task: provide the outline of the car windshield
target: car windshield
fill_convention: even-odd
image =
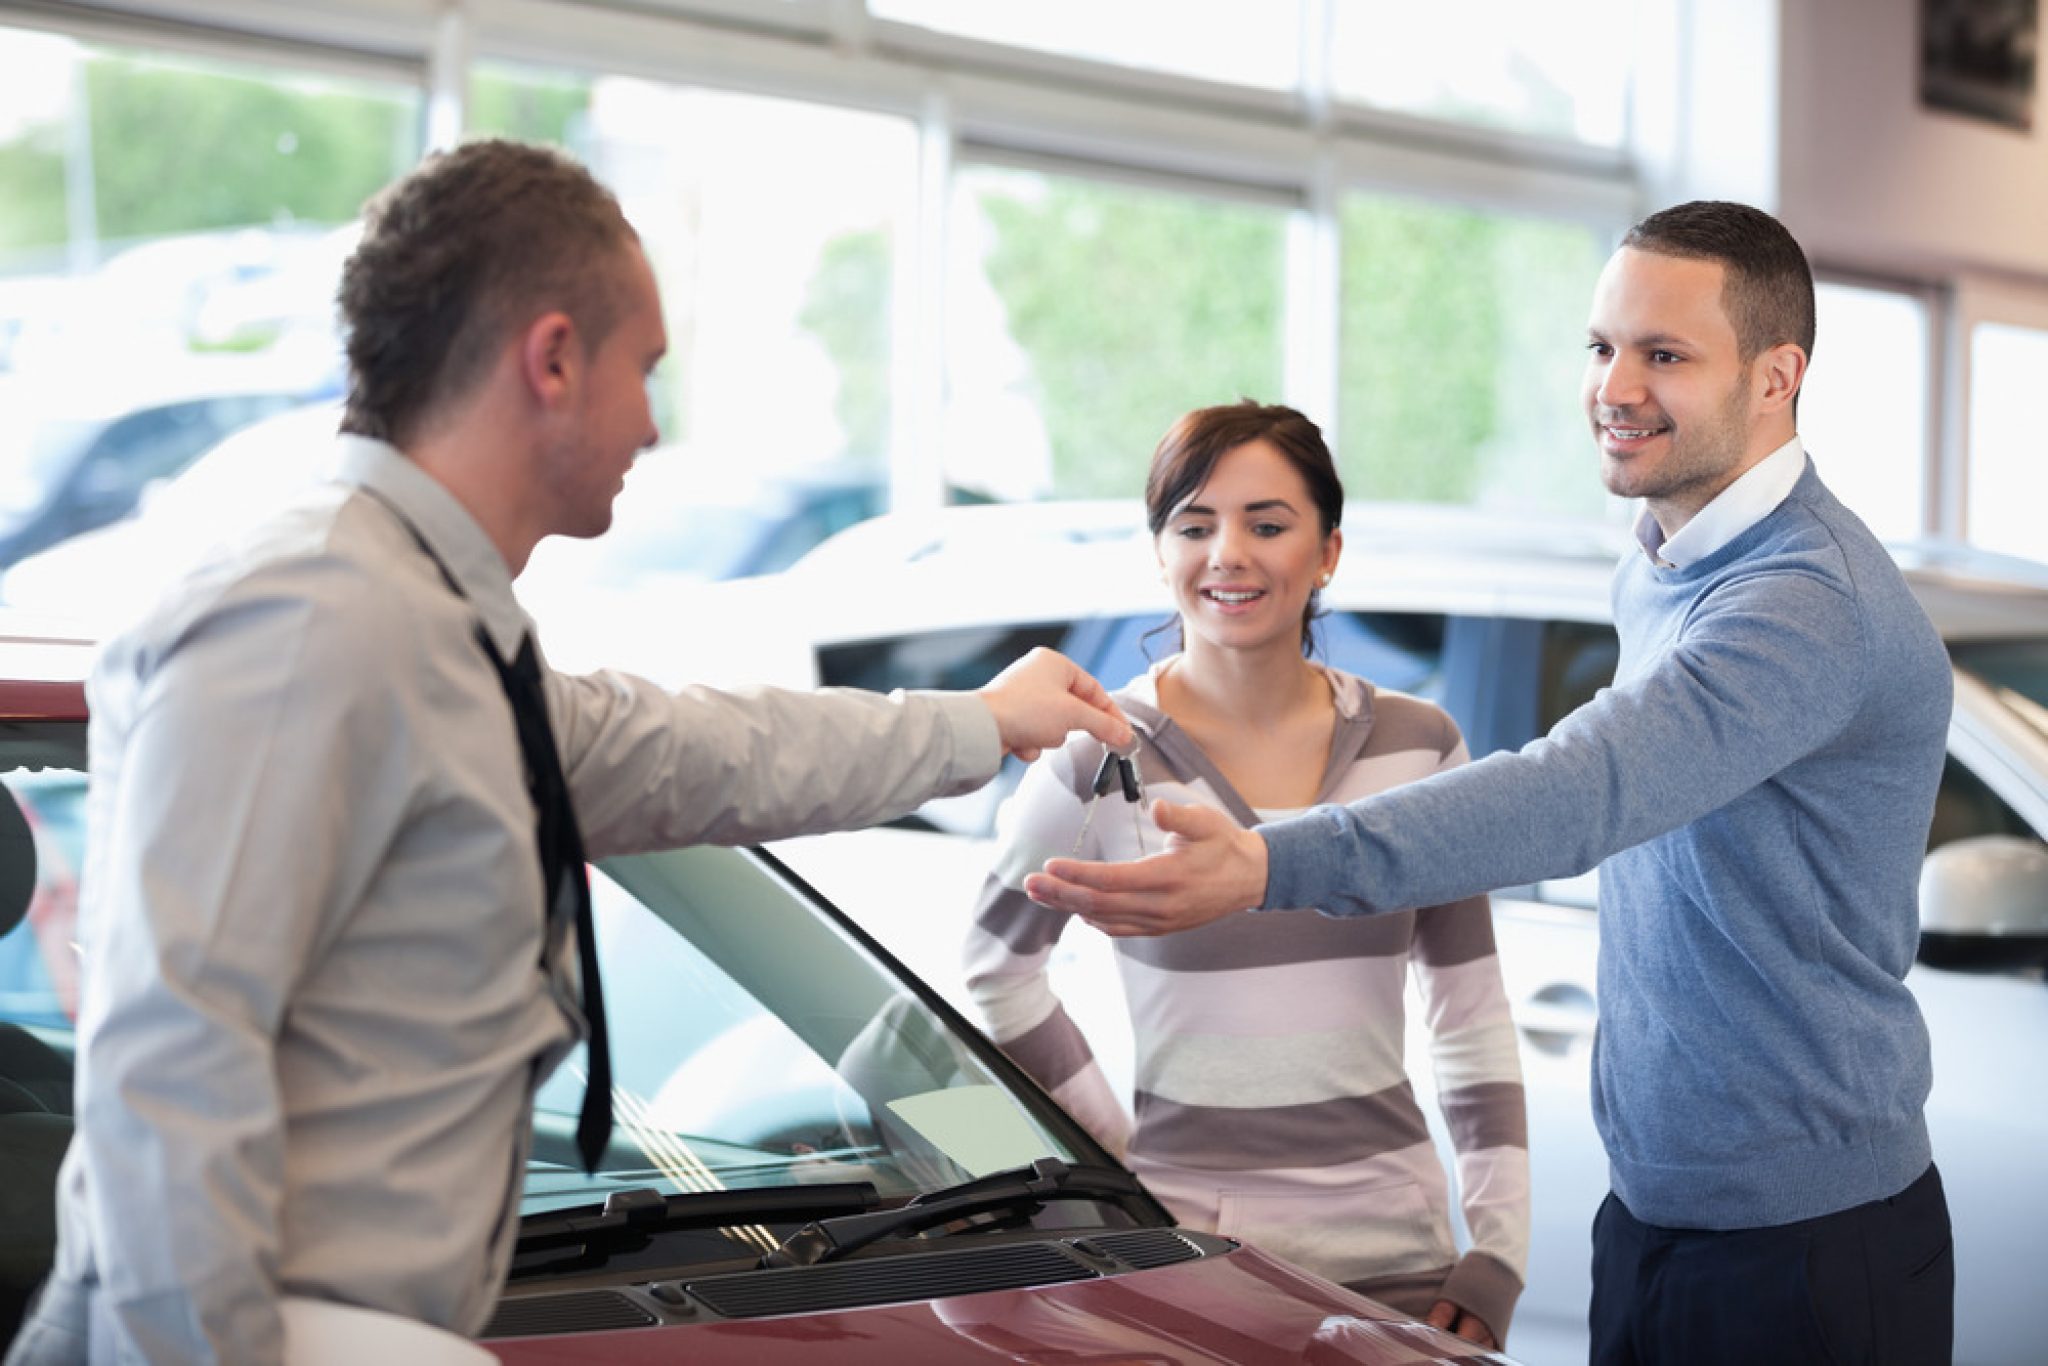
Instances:
[[[1954,642],[1950,649],[1957,665],[1989,686],[1997,697],[2042,736],[2048,739],[2048,636],[1992,642]]]
[[[1049,1157],[1071,1162],[1103,1160],[1071,1123],[1031,1091],[999,1078],[993,1052],[982,1052],[767,857],[714,847],[606,861],[591,882],[609,1027],[617,1127],[609,1159],[594,1176],[584,1174],[574,1155],[573,1133],[582,1098],[584,1067],[580,1050],[555,1072],[539,1093],[524,1204],[526,1214],[601,1201],[610,1191],[649,1187],[667,1194],[867,1181],[882,1198],[906,1198]]]

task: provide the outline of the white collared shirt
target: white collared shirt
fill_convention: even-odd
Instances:
[[[1674,535],[1665,540],[1661,526],[1646,506],[1638,516],[1634,534],[1644,553],[1661,566],[1683,568],[1713,554],[1774,511],[1791,492],[1804,470],[1806,461],[1802,443],[1796,435],[1745,472],[1706,505]]]
[[[562,934],[545,960],[536,830],[508,701],[473,632],[479,618],[507,656],[529,629],[501,555],[457,499],[416,465],[382,442],[344,437],[341,476],[200,566],[102,655],[91,682],[89,841],[79,920],[84,969],[78,1040],[78,1127],[60,1178],[57,1276],[85,1293],[95,1360],[270,1363],[282,1352],[279,1294],[338,1300],[474,1335],[492,1311],[511,1255],[535,1087],[583,1029],[573,988],[574,934]],[[665,691],[625,675],[545,673],[544,683],[561,757],[591,857],[699,842],[738,843],[875,822],[993,777],[1001,754],[993,714],[972,695]],[[413,525],[462,590],[454,594],[404,524]]]

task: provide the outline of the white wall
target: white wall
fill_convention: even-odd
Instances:
[[[2048,113],[2037,74],[2034,131],[2026,133],[1970,117],[1924,108],[1919,104],[1918,0],[1782,0],[1782,100],[1780,215],[1819,263],[1938,280],[1981,271],[2048,278]]]

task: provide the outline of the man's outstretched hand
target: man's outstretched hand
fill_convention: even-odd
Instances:
[[[1221,812],[1207,807],[1155,801],[1150,806],[1155,824],[1168,835],[1165,851],[1128,863],[1100,863],[1058,858],[1024,880],[1024,891],[1033,901],[1074,914],[1106,933],[1115,936],[1154,935],[1194,928],[1231,913],[1257,906],[1264,900],[1267,878],[1266,842]]]
[[[1075,730],[1082,730],[1119,752],[1127,751],[1135,741],[1130,726],[1099,681],[1064,656],[1040,646],[1006,668],[977,693],[994,714],[1004,751],[1028,762],[1035,760],[1042,750],[1059,745]]]

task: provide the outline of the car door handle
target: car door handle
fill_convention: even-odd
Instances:
[[[1513,1012],[1517,1027],[1534,1049],[1552,1056],[1561,1056],[1569,1051],[1577,1041],[1591,1038],[1597,1025],[1597,1009],[1594,995],[1584,988],[1571,983],[1552,983],[1534,992]]]

